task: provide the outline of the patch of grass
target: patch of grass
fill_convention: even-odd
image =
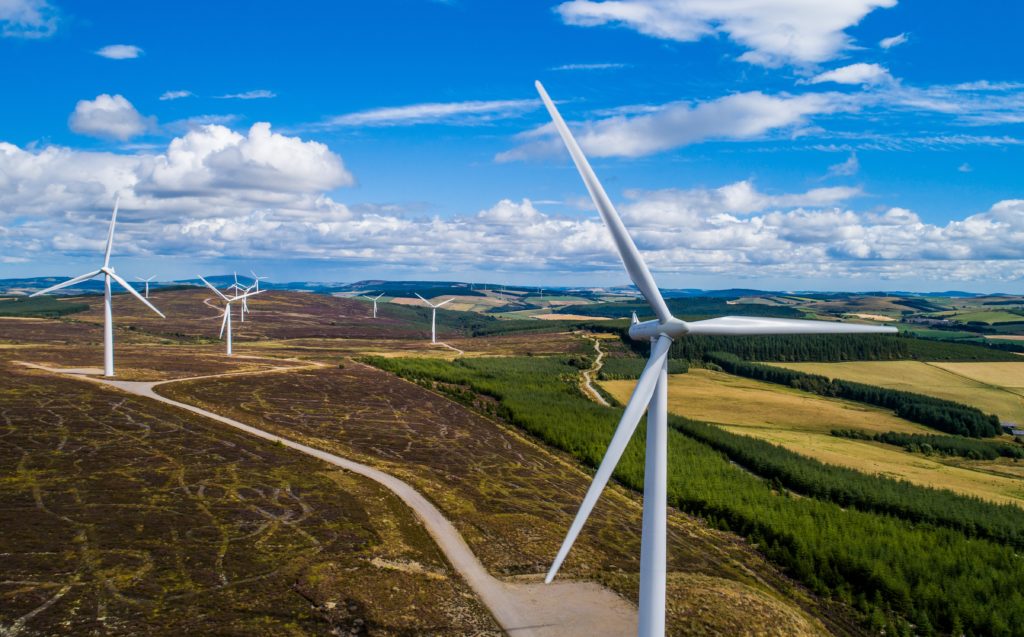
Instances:
[[[718,371],[696,368],[683,375],[672,375],[669,380],[669,407],[672,412],[691,419],[714,423],[737,424],[758,427],[778,427],[796,431],[805,431],[828,435],[833,428],[856,428],[879,432],[896,431],[911,433],[932,433],[931,429],[896,417],[891,411],[857,402],[823,397],[793,388],[736,376]],[[611,394],[624,403],[628,400],[634,384],[632,381],[613,381],[601,383]]]
[[[859,361],[836,363],[773,363],[776,365],[807,373],[929,395],[970,405],[989,413],[995,413],[1001,420],[1024,423],[1024,379],[1024,362],[946,363],[929,363],[914,361]]]

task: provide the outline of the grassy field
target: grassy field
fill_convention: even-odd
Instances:
[[[795,389],[704,369],[691,369],[689,373],[670,376],[670,411],[686,417],[707,422],[768,427],[778,427],[827,435],[834,428],[856,428],[879,432],[896,431],[911,433],[931,433],[930,429],[896,417],[889,411],[855,402],[826,398]],[[610,381],[600,383],[621,402],[627,401],[635,381]]]
[[[31,635],[83,634],[164,635],[500,634],[495,622],[453,571],[415,517],[396,496],[377,484],[176,409],[78,381],[5,366],[0,387],[0,609],[0,633]]]
[[[971,405],[1008,421],[1024,423],[1024,362],[946,363],[928,363],[913,361],[871,361],[866,362],[818,363],[772,363],[777,365],[804,372],[930,395]]]
[[[997,310],[973,310],[964,312],[957,312],[950,316],[951,319],[963,322],[981,322],[991,324],[1020,321],[1024,321],[1024,316],[1007,311]]]
[[[786,387],[702,369],[691,369],[688,374],[670,376],[669,393],[669,409],[673,413],[693,419],[722,424],[730,431],[763,439],[824,462],[875,474],[904,479],[925,486],[943,488],[1001,503],[1010,502],[1024,506],[1024,481],[1003,475],[994,475],[984,463],[971,463],[927,458],[879,443],[836,438],[830,435],[831,430],[849,428],[878,432],[935,433],[930,429],[898,418],[888,411],[852,402],[822,397]],[[600,384],[620,401],[627,401],[635,381],[609,381]]]

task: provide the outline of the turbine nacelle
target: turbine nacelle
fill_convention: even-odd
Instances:
[[[687,323],[679,319],[670,316],[668,320],[664,322],[657,319],[639,322],[634,313],[633,318],[634,322],[630,326],[628,331],[629,335],[633,340],[644,341],[655,339],[662,335],[675,339],[688,333],[690,329]]]

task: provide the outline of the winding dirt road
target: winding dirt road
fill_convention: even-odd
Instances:
[[[480,562],[454,526],[433,504],[406,482],[370,466],[293,441],[192,405],[176,401],[156,393],[153,389],[160,385],[200,378],[263,373],[280,373],[308,368],[308,366],[223,374],[152,382],[110,380],[86,374],[99,370],[76,370],[58,369],[30,363],[21,364],[51,373],[68,374],[177,407],[269,441],[281,444],[300,452],[370,479],[388,488],[412,508],[452,565],[479,597],[505,631],[514,637],[620,637],[636,633],[637,608],[613,592],[595,583],[562,580],[544,585],[539,577],[506,581],[493,577]]]
[[[600,347],[600,342],[598,338],[594,337],[584,336],[593,342],[597,356],[593,365],[591,368],[582,372],[583,381],[582,386],[584,390],[592,400],[604,406],[609,407],[610,405],[604,397],[593,387],[593,380],[600,371],[603,364],[604,353]]]

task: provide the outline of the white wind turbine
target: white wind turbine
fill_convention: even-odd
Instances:
[[[149,283],[155,279],[155,275],[148,278],[136,277],[137,280],[145,283],[145,289],[144,296],[147,300],[149,297]]]
[[[41,295],[91,279],[100,274],[104,274],[104,375],[108,377],[114,377],[113,338],[113,326],[111,297],[112,293],[111,284],[112,279],[161,317],[166,318],[163,314],[141,295],[127,282],[115,273],[114,269],[110,265],[110,260],[114,231],[120,198],[116,199],[109,227],[102,268],[79,276],[32,294],[32,297]]]
[[[667,357],[672,340],[691,334],[712,335],[745,335],[891,333],[897,332],[896,328],[845,324],[834,322],[729,316],[687,323],[672,316],[651,274],[619,216],[578,145],[540,82],[536,82],[536,87],[596,206],[612,237],[629,276],[648,302],[657,318],[640,323],[634,315],[628,334],[635,340],[651,340],[651,353],[600,465],[563,543],[546,577],[546,583],[554,578],[622,456],[646,408],[648,413],[643,505],[638,634],[642,637],[662,637],[665,629],[667,476]]]
[[[255,282],[255,291],[258,292],[260,291],[259,285],[259,281],[268,279],[271,277],[263,276],[258,276],[252,269],[250,272]]]
[[[431,329],[431,340],[432,344],[436,344],[436,310],[455,299],[452,298],[435,305],[417,293],[415,293],[422,301],[432,308]]]
[[[373,301],[373,304],[372,316],[375,320],[377,317],[377,303],[380,298],[384,296],[384,291],[376,297],[370,297],[363,294],[363,298]]]
[[[225,328],[227,332],[226,347],[226,352],[229,357],[233,354],[232,347],[232,336],[231,309],[232,303],[240,300],[244,302],[249,297],[258,293],[254,292],[251,293],[247,292],[242,295],[236,295],[232,297],[228,297],[200,275],[199,279],[225,302],[225,306],[220,334],[220,338],[224,338]]]

